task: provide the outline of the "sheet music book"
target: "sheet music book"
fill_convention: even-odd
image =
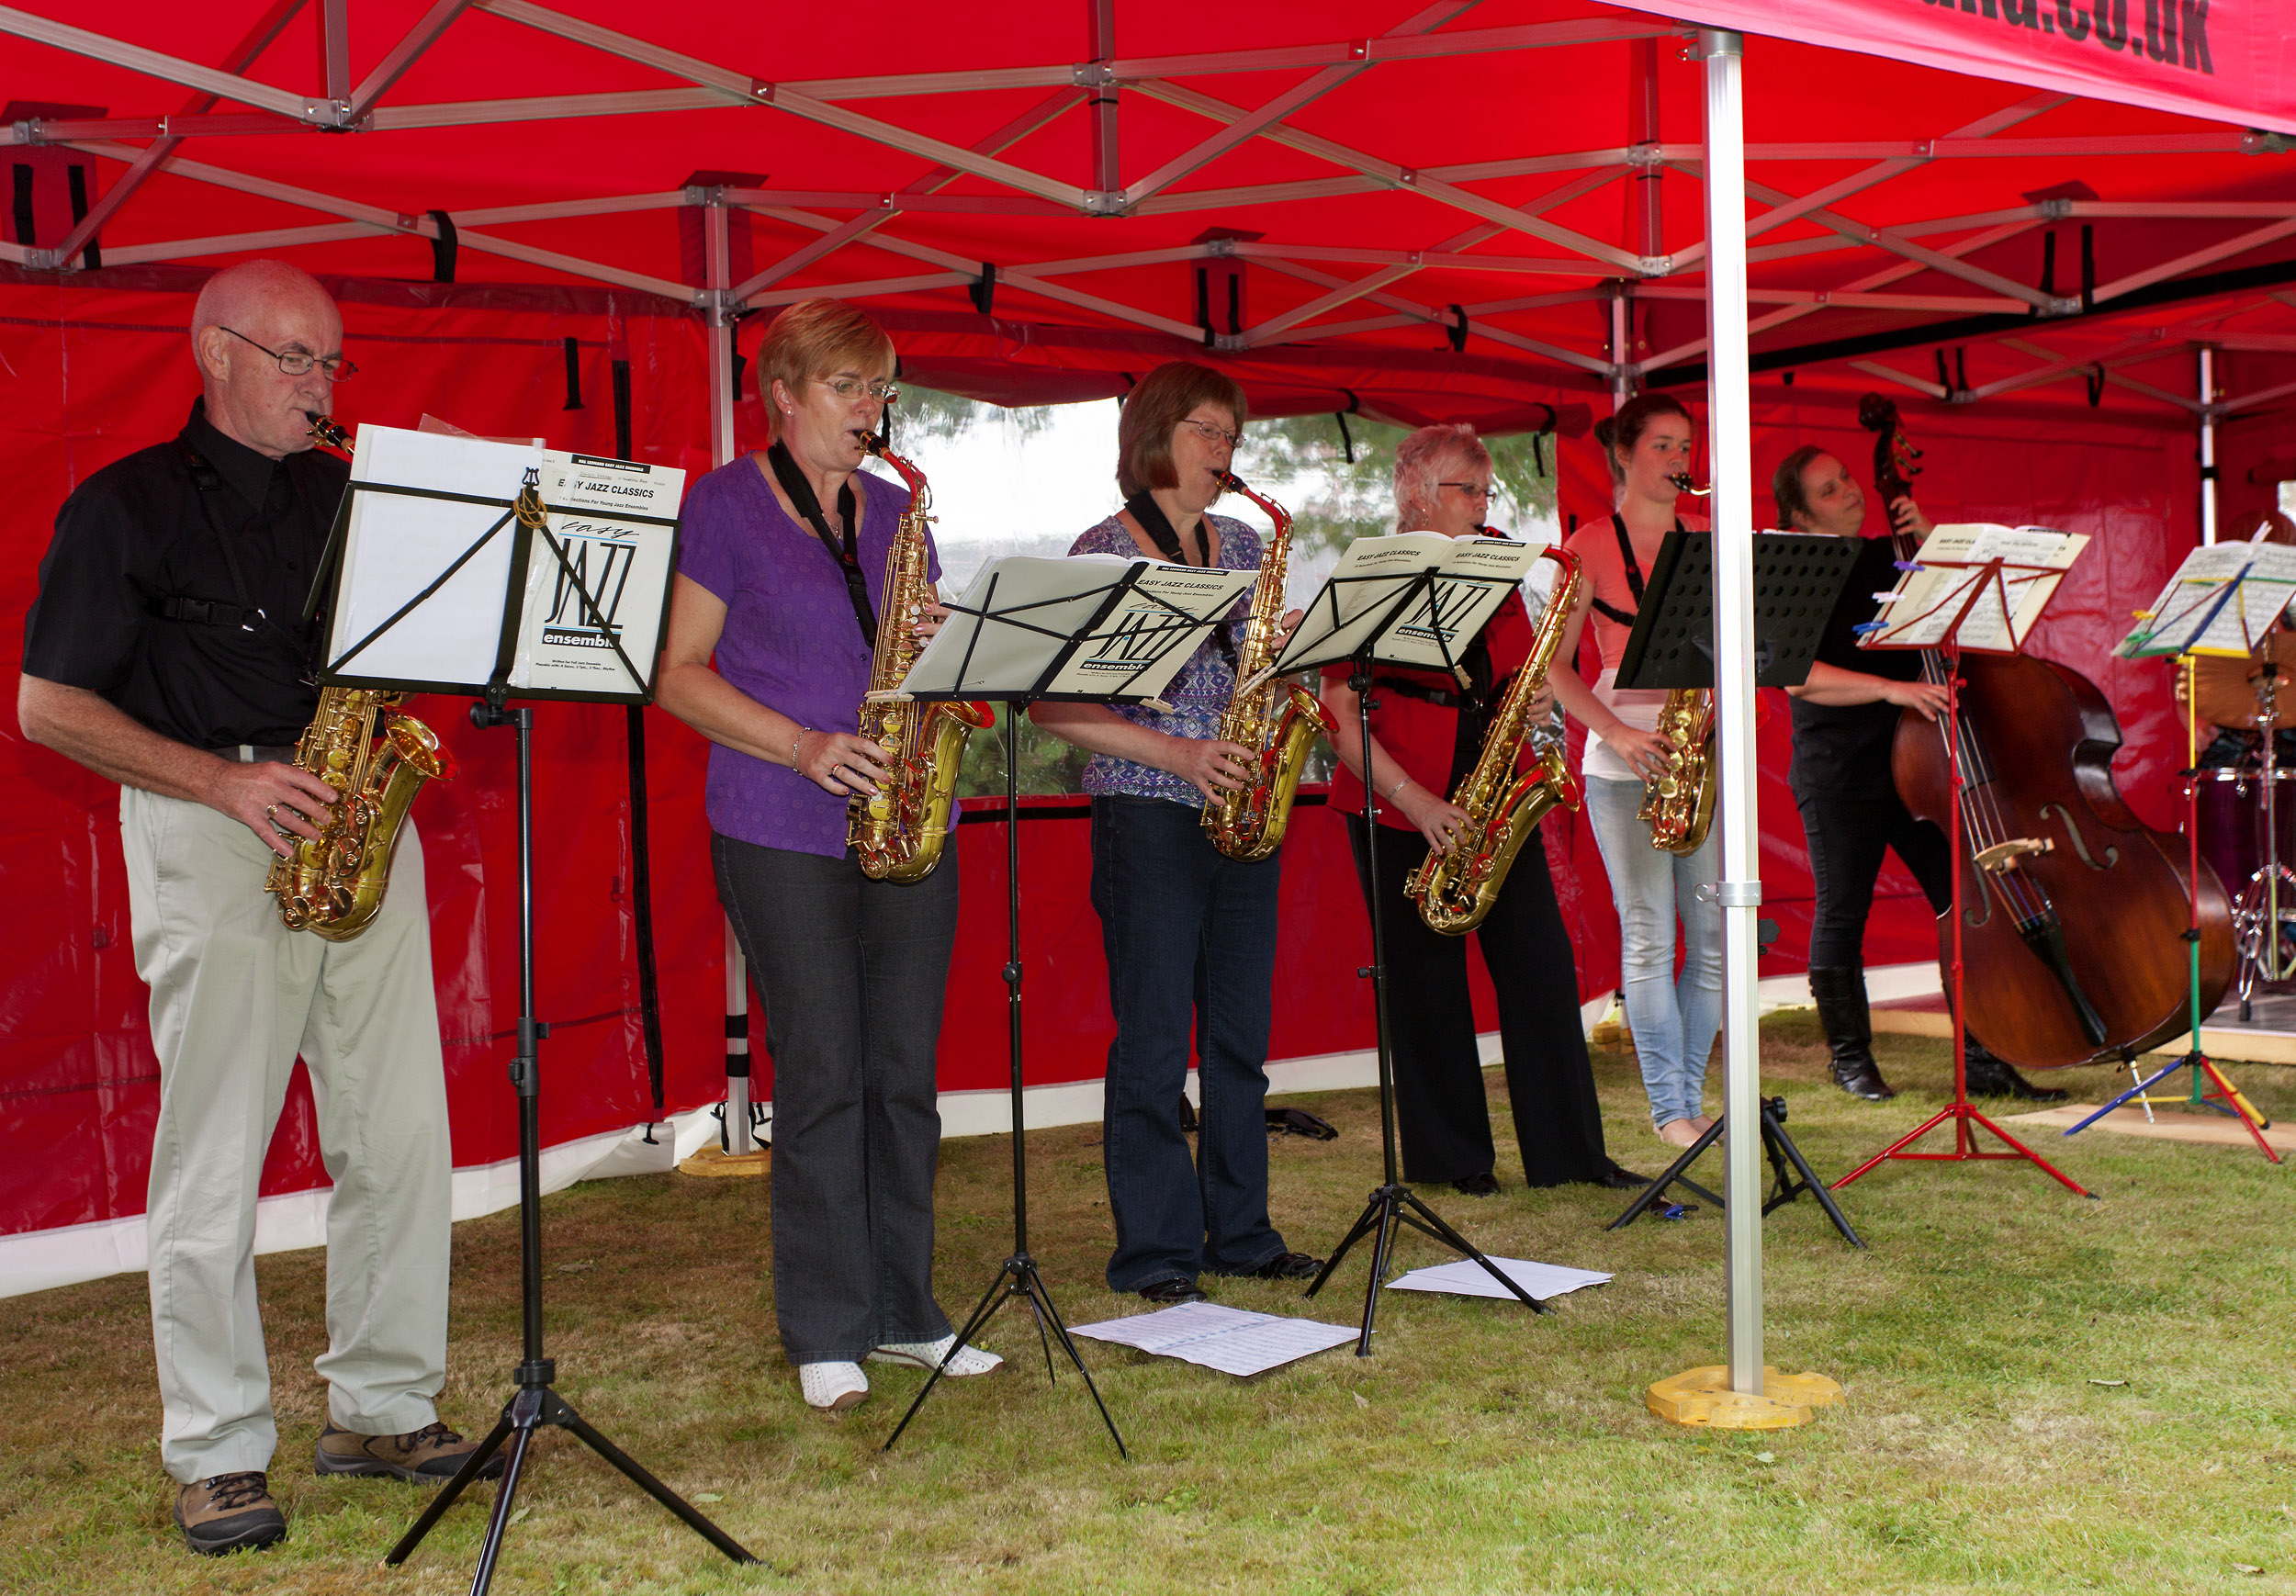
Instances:
[[[1916,555],[1915,569],[1905,573],[1885,601],[1875,623],[1858,638],[1861,647],[1926,647],[1941,646],[1958,625],[1957,645],[1972,652],[2011,654],[2020,649],[2069,568],[2091,540],[2043,527],[2009,527],[1987,523],[1935,526]]]
[[[1199,1301],[1070,1329],[1072,1334],[1133,1347],[1155,1355],[1175,1357],[1244,1378],[1357,1339],[1357,1329],[1233,1309]]]
[[[1034,683],[1028,695],[1034,699],[1139,702],[1152,701],[1178,671],[1211,626],[1226,621],[1256,580],[1257,572],[1166,563],[1138,556],[1088,555],[1061,557],[1012,556],[990,562],[950,606],[953,613],[918,658],[901,687],[914,695],[937,698],[995,697],[1017,680]]]
[[[2261,646],[2268,631],[2296,599],[2296,547],[2242,542],[2199,546],[2191,552],[2118,647],[2120,657],[2133,658],[2191,654],[2246,658]]]
[[[519,623],[505,687],[519,697],[648,699],[665,629],[685,473],[681,469],[490,440],[362,423],[357,430],[351,482],[338,523],[340,578],[321,681],[405,685],[455,692],[489,680],[497,665],[507,605],[515,600]],[[523,562],[512,505],[529,470],[536,473],[548,530],[534,538]]]
[[[1544,545],[1501,538],[1450,538],[1430,531],[1360,537],[1345,551],[1272,669],[1271,675],[1283,676],[1351,658],[1366,641],[1386,630],[1379,655],[1386,663],[1437,670],[1452,669],[1505,598],[1540,559]],[[1435,572],[1435,583],[1411,598],[1409,613],[1395,616],[1395,605],[1417,579]]]

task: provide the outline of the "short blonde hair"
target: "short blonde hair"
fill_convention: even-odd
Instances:
[[[1176,487],[1178,478],[1170,455],[1174,433],[1199,405],[1210,403],[1231,411],[1234,428],[1240,433],[1248,419],[1245,397],[1239,384],[1227,375],[1191,362],[1173,361],[1155,367],[1126,396],[1120,417],[1117,478],[1120,491],[1129,500],[1154,489]]]
[[[1394,466],[1394,490],[1399,531],[1422,530],[1432,524],[1436,497],[1444,471],[1455,466],[1488,472],[1491,465],[1490,455],[1470,423],[1449,423],[1424,427],[1409,434],[1397,444]]]
[[[816,298],[792,303],[777,315],[768,330],[757,358],[759,390],[766,412],[770,438],[779,439],[782,419],[771,398],[771,386],[777,379],[794,393],[805,381],[823,377],[845,368],[890,379],[896,366],[895,346],[882,327],[861,311],[840,300]]]

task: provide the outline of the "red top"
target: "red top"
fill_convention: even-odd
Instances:
[[[1458,710],[1382,689],[1380,684],[1392,680],[1458,694],[1459,682],[1446,672],[1376,667],[1371,733],[1384,749],[1423,788],[1448,799]],[[1491,655],[1494,699],[1527,658],[1536,633],[1519,590],[1509,593],[1481,635]],[[1364,794],[1361,781],[1342,762],[1335,770],[1329,803],[1345,813],[1361,814]],[[1381,824],[1407,831],[1415,829],[1399,808],[1383,802],[1379,812]],[[1353,667],[1345,663],[1323,668],[1324,680],[1345,681]],[[1351,741],[1350,753],[1360,746]]]

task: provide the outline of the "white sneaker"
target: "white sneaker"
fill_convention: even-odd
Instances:
[[[869,1385],[859,1365],[850,1362],[822,1362],[799,1365],[802,1391],[808,1405],[823,1412],[841,1412],[856,1406],[868,1396]]]
[[[887,1343],[875,1348],[868,1355],[872,1361],[883,1361],[929,1369],[941,1367],[944,1357],[948,1361],[941,1373],[953,1378],[985,1375],[1003,1366],[1000,1355],[969,1345],[950,1354],[956,1339],[953,1332],[930,1343]]]

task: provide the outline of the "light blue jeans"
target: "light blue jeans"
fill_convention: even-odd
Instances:
[[[1696,887],[1718,877],[1718,835],[1715,832],[1690,856],[1679,857],[1651,846],[1648,825],[1638,818],[1643,783],[1589,776],[1585,781],[1585,804],[1615,897],[1621,930],[1622,995],[1655,1126],[1701,1115],[1703,1083],[1721,1017],[1722,922],[1718,905],[1698,902]],[[1678,980],[1674,974],[1676,920],[1680,916],[1687,953]]]

